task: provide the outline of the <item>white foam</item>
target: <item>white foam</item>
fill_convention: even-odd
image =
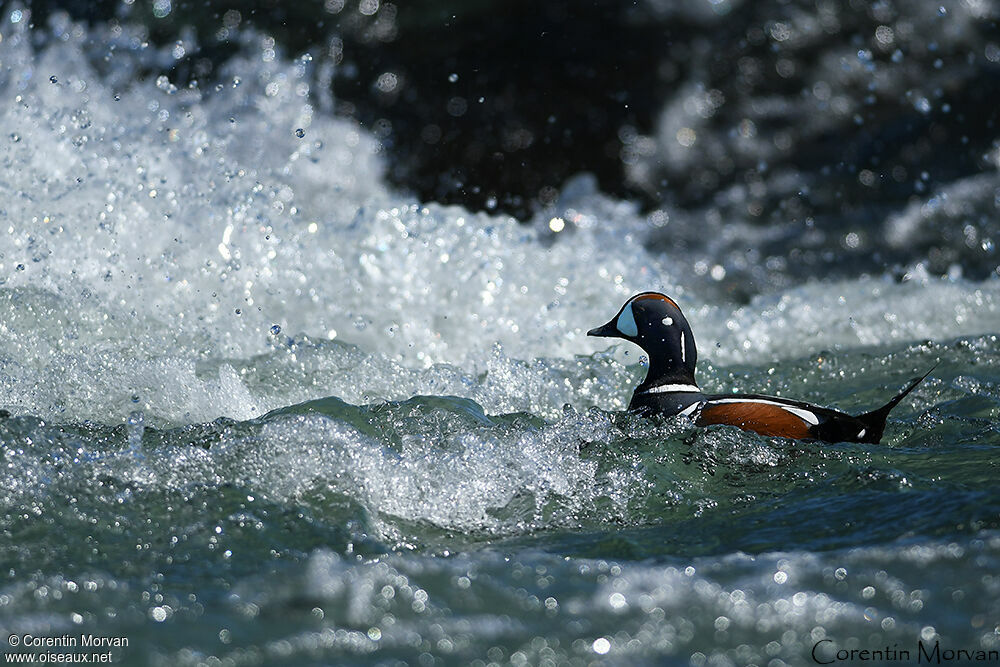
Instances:
[[[146,54],[142,48],[117,50],[106,75],[91,69],[85,46],[95,36],[62,23],[58,37],[35,52],[20,22],[0,41],[0,58],[5,65],[0,88],[8,100],[0,119],[12,137],[0,143],[0,156],[9,165],[6,202],[0,213],[0,272],[11,318],[5,318],[0,352],[10,371],[0,401],[44,414],[71,405],[70,415],[102,417],[128,410],[120,396],[141,396],[141,404],[174,417],[245,416],[251,401],[230,381],[215,389],[190,369],[272,351],[274,324],[291,336],[336,337],[414,369],[444,362],[464,364],[473,374],[488,369],[497,341],[518,358],[585,353],[594,349],[581,339],[594,320],[640,285],[623,279],[628,272],[662,285],[662,272],[634,261],[645,257],[635,241],[609,253],[594,234],[582,234],[548,247],[535,230],[509,218],[470,214],[462,209],[420,205],[383,187],[379,144],[359,126],[316,109],[307,96],[314,79],[309,59],[268,61],[257,44],[230,65],[221,91],[176,90],[167,82],[126,83]],[[373,401],[392,394],[393,378],[377,378],[375,382],[360,381]],[[173,393],[203,393],[223,395],[186,408]],[[24,396],[24,383],[39,385],[43,378],[54,383],[35,396]],[[163,364],[185,371],[154,377]]]
[[[296,401],[336,394],[357,403],[441,392],[476,398],[491,412],[525,410],[552,416],[564,402],[620,408],[635,370],[577,358],[608,344],[584,337],[587,330],[607,320],[635,292],[656,288],[677,297],[692,323],[704,360],[725,363],[798,356],[820,349],[926,338],[941,339],[997,330],[998,284],[930,281],[895,286],[877,279],[801,287],[739,307],[700,301],[697,278],[674,272],[670,255],[651,255],[641,244],[647,223],[634,204],[603,197],[587,177],[572,181],[558,202],[564,230],[553,235],[544,220],[529,226],[508,218],[419,203],[384,186],[381,146],[368,132],[318,106],[308,94],[321,82],[311,58],[288,59],[251,40],[225,72],[222,90],[176,89],[164,79],[135,83],[135,71],[163,59],[127,33],[76,28],[63,18],[53,24],[54,37],[38,48],[7,18],[0,43],[0,125],[0,157],[5,165],[0,226],[0,404],[37,415],[117,421],[138,407],[153,424],[204,421],[222,415],[243,419]],[[87,46],[111,40],[121,45],[98,74]],[[622,343],[615,355],[629,364],[637,352]],[[314,344],[331,337],[359,348]]]
[[[879,279],[864,279],[834,283],[813,283],[772,296],[757,297],[747,306],[735,309],[704,306],[696,316],[688,315],[692,323],[698,318],[700,335],[696,334],[699,346],[716,363],[760,362],[769,358],[791,358],[825,350],[886,345],[924,339],[944,341],[959,337],[995,332],[1000,322],[1000,281],[990,280],[981,283],[926,279],[900,283]]]

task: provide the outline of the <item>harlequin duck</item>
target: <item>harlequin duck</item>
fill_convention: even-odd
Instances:
[[[699,425],[728,424],[763,435],[837,442],[879,443],[889,412],[928,375],[917,378],[885,405],[875,410],[856,416],[794,400],[755,394],[729,394],[705,395],[697,385],[694,376],[697,354],[695,342],[689,325],[677,304],[671,298],[656,292],[644,292],[631,297],[609,323],[588,332],[589,336],[622,338],[638,345],[648,354],[649,364],[646,379],[635,389],[628,410],[642,414],[685,415]]]

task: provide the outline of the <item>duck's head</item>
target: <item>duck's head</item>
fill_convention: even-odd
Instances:
[[[694,372],[697,359],[697,352],[693,334],[687,321],[677,304],[670,298],[658,292],[643,292],[632,297],[624,304],[616,316],[607,323],[588,332],[588,336],[621,338],[639,345],[649,356],[649,371],[644,384],[658,384],[664,382],[678,382],[694,384]]]

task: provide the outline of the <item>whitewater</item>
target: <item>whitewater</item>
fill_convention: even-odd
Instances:
[[[735,270],[733,247],[771,242],[770,231],[734,222],[728,237],[708,220],[703,244],[691,243],[691,213],[663,208],[651,213],[603,194],[585,173],[566,184],[554,205],[527,221],[423,201],[385,184],[387,152],[371,131],[333,112],[327,63],[306,53],[292,57],[253,33],[213,80],[177,87],[165,74],[174,55],[126,27],[88,28],[59,16],[46,28],[29,31],[27,10],[7,9],[0,25],[0,526],[0,626],[3,636],[76,633],[128,637],[125,664],[331,664],[348,662],[612,663],[801,664],[823,638],[850,649],[939,642],[942,649],[974,651],[1000,648],[1000,497],[995,486],[1000,429],[1000,278],[965,279],[960,266],[940,277],[919,260],[901,268],[762,284],[747,300],[732,300],[718,284]],[[653,288],[680,302],[697,336],[703,389],[777,394],[860,412],[882,404],[910,378],[939,366],[892,416],[882,445],[795,443],[725,428],[650,421],[622,414],[645,363],[637,349],[586,338],[631,295]],[[952,184],[880,222],[887,244],[904,247],[972,208],[996,216],[1000,178],[994,169]]]

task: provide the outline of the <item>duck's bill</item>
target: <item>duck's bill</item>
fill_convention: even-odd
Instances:
[[[618,330],[614,321],[611,321],[601,326],[587,331],[587,336],[604,337],[618,337],[621,335]]]

